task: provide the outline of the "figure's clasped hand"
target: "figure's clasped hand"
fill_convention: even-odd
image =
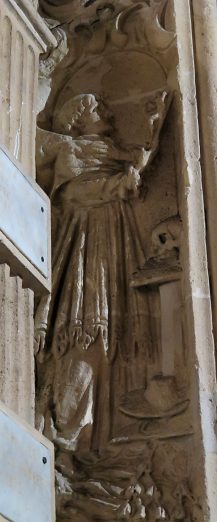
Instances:
[[[102,140],[92,140],[87,139],[83,140],[78,140],[80,141],[75,140],[70,143],[70,141],[68,144],[69,148],[75,155],[79,157],[81,154],[90,159],[97,159],[101,160],[110,156],[111,152],[111,148],[110,144]]]
[[[64,158],[67,158],[67,162],[74,166],[74,167],[79,166],[82,161],[83,166],[85,164],[95,163],[96,165],[103,164],[109,159],[112,159],[114,156],[114,148],[109,141],[101,140],[92,140],[87,138],[82,140],[72,140],[71,138],[64,141],[62,145],[61,152],[61,168]]]
[[[132,166],[129,166],[126,173],[123,177],[120,184],[119,191],[119,197],[122,199],[126,200],[130,197],[134,197],[138,196],[138,189],[140,185],[141,181],[140,175],[137,169],[131,165]]]
[[[134,167],[141,173],[147,165],[149,163],[152,153],[150,146],[149,149],[147,144],[147,148],[142,147],[134,151]]]
[[[141,182],[141,180],[139,172],[135,167],[131,166],[128,168],[127,177],[127,186],[128,190],[133,192],[134,195],[137,195],[139,186]]]
[[[98,140],[90,142],[86,142],[85,148],[85,152],[89,155],[100,159],[107,158],[109,154],[109,148],[108,144],[104,141]]]

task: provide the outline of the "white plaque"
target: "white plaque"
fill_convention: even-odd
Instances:
[[[33,179],[27,176],[22,172],[21,168],[3,147],[0,147],[0,262],[7,262],[15,275],[20,275],[24,281],[24,285],[29,287],[36,291],[43,294],[43,289],[50,290],[50,204],[48,198]]]
[[[54,472],[53,445],[37,432],[26,425],[23,425],[12,413],[12,415],[0,404],[0,520],[8,520],[12,522],[54,522],[55,518],[54,499]]]

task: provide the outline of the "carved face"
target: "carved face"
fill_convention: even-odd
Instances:
[[[111,124],[112,114],[105,106],[101,101],[97,101],[93,95],[89,95],[89,99],[84,113],[81,122],[80,129],[82,130],[82,134],[104,134],[108,133],[111,129]]]
[[[54,113],[53,122],[53,131],[60,133],[70,135],[73,137],[80,135],[95,134],[107,134],[111,129],[111,123],[112,115],[102,102],[97,100],[97,98],[92,94],[81,95],[76,96],[66,102],[58,112]]]

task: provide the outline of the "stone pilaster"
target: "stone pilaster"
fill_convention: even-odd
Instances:
[[[10,268],[6,265],[0,265],[0,307],[1,327],[0,350],[0,392],[1,400],[22,418],[33,424],[34,420],[34,371],[33,346],[33,292],[28,289],[22,289],[22,280],[18,277],[10,277]]]
[[[39,54],[46,51],[48,45],[55,45],[55,40],[35,9],[37,2],[29,0],[2,0],[0,7],[0,108],[1,115],[0,128],[0,140],[21,164],[27,174],[35,178],[35,142],[36,120],[36,103],[38,74]],[[33,347],[33,292],[22,288],[22,280],[18,277],[12,277],[8,265],[0,265],[0,328],[1,332],[0,349],[0,398],[13,410],[30,423],[34,424],[34,370]]]
[[[22,0],[16,3],[12,0],[4,0],[1,5],[0,10],[0,23],[1,31],[0,54],[1,71],[0,80],[0,101],[1,119],[0,138],[3,143],[22,164],[29,175],[34,176],[35,166],[36,101],[37,91],[39,54],[46,50],[46,45],[56,43],[46,26],[42,21],[29,0]]]
[[[213,10],[215,2],[194,2],[174,0],[174,10],[176,23],[177,43],[179,61],[178,78],[180,93],[180,110],[182,125],[182,140],[183,156],[180,166],[182,189],[182,198],[181,207],[184,226],[183,259],[185,274],[184,283],[186,323],[188,342],[190,349],[189,359],[191,371],[192,412],[194,421],[195,439],[195,453],[198,463],[198,484],[204,504],[203,521],[216,522],[217,498],[216,491],[217,461],[217,448],[215,428],[216,418],[216,375],[213,324],[212,303],[209,282],[209,274],[210,268],[207,257],[206,224],[204,208],[204,194],[205,196],[205,207],[209,212],[209,227],[212,213],[213,222],[208,233],[212,233],[211,250],[212,262],[216,256],[216,227],[213,233],[216,216],[216,190],[214,149],[216,155],[216,135],[214,140],[216,130],[211,117],[214,113],[214,98],[216,103],[215,72],[214,61],[212,71],[208,64],[211,59],[211,46],[215,47],[217,23]],[[207,200],[203,190],[203,177],[211,199]],[[198,80],[200,89],[198,93]],[[207,16],[210,21],[209,26]]]

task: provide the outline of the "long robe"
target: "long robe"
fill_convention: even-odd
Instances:
[[[78,449],[100,449],[113,437],[118,436],[127,421],[119,410],[120,396],[134,388],[145,388],[147,363],[152,357],[148,299],[146,293],[130,287],[130,280],[133,272],[144,264],[145,258],[134,213],[135,193],[128,187],[126,174],[123,163],[116,159],[117,155],[114,147],[114,157],[110,156],[102,162],[97,157],[93,159],[83,157],[82,162],[75,161],[73,173],[70,164],[64,161],[64,173],[61,169],[61,157],[57,158],[52,194],[54,220],[53,243],[53,286],[48,319],[48,332],[46,342],[46,350],[50,357],[47,364],[52,365],[52,373],[45,372],[49,377],[49,383],[45,384],[49,401],[46,425],[52,425],[53,438],[58,446],[71,451]]]

